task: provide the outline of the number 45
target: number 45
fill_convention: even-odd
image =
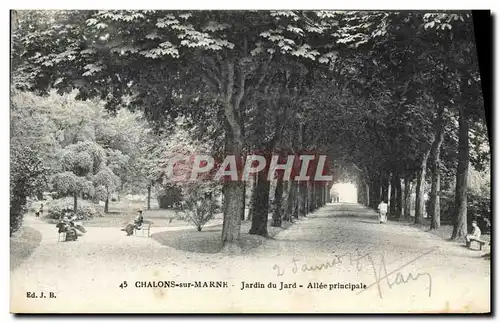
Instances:
[[[128,286],[127,281],[123,281],[119,286],[121,289],[122,287],[122,289],[127,287]]]

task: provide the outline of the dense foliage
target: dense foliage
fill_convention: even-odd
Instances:
[[[70,198],[62,198],[51,202],[47,217],[56,220],[60,220],[64,215],[68,214],[76,216],[76,220],[89,220],[95,217],[104,217],[104,211],[100,210],[98,205],[96,205],[90,201],[82,201],[79,206],[75,213],[73,210],[73,200]]]

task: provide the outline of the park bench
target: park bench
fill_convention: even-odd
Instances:
[[[139,235],[139,231],[142,235],[142,236],[146,236],[146,232],[148,238],[150,235],[150,229],[153,223],[152,221],[144,220],[140,228],[134,228],[134,233],[135,235]]]
[[[58,232],[58,238],[57,242],[65,241],[66,239],[66,232]]]
[[[57,242],[66,242],[67,236],[67,232],[58,232],[58,238]],[[69,241],[73,241],[75,240],[71,240]]]
[[[467,247],[470,248],[472,243],[473,242],[477,242],[479,245],[479,249],[481,252],[483,245],[487,244],[487,241],[481,240],[482,239],[471,238],[467,244]]]

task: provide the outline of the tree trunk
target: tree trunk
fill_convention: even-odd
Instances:
[[[456,217],[454,223],[453,232],[451,238],[453,240],[463,237],[467,234],[467,186],[468,178],[469,156],[469,140],[468,136],[469,128],[469,123],[468,116],[462,103],[460,103],[459,112],[459,134],[458,157],[458,162],[456,176],[455,201],[455,212]]]
[[[106,196],[106,198],[104,208],[104,213],[107,214],[109,213],[109,192]]]
[[[373,207],[375,207],[375,209],[380,202],[381,202],[381,198],[382,184],[380,180],[380,178],[379,178],[374,181],[374,190],[373,188],[374,197],[372,200]]]
[[[381,201],[384,199],[383,196],[383,187],[381,179],[379,182],[378,189],[379,193],[378,195],[378,199],[376,200]]]
[[[152,184],[150,183],[147,188],[147,210],[151,210],[151,192]]]
[[[440,177],[439,162],[437,165],[433,165],[432,168],[433,173],[432,178],[430,202],[430,211],[429,209],[431,220],[430,229],[440,229]]]
[[[372,195],[371,200],[371,207],[376,208],[377,206],[381,201],[381,197],[382,185],[380,179],[381,178],[377,176],[377,178],[372,180],[371,183],[372,186],[371,191],[370,189]]]
[[[298,219],[298,183],[295,181],[290,181],[289,186],[290,196],[290,200],[287,200],[287,212],[290,212],[290,221],[294,222],[293,221],[293,218]]]
[[[424,202],[424,197],[425,181],[427,164],[428,156],[429,158],[430,149],[427,149],[425,153],[423,154],[419,172],[417,179],[416,195],[415,208],[415,224],[421,224],[423,221],[423,214],[425,205]]]
[[[292,206],[291,213],[293,218],[297,219],[299,218],[298,205],[298,194],[299,196],[298,189],[298,183],[294,181],[293,182],[293,188],[292,195],[293,193],[293,198],[291,202]]]
[[[370,186],[369,184],[365,182],[366,198],[366,206],[370,207]]]
[[[396,175],[394,184],[395,184],[396,201],[396,208],[395,206],[396,211],[395,215],[398,219],[399,218],[402,216],[403,212],[402,210],[403,206],[403,195],[401,183],[401,180],[398,175],[397,177]]]
[[[274,207],[271,225],[275,227],[281,227],[282,223],[282,207],[283,185],[283,177],[282,172],[279,173],[282,173],[278,175],[277,181],[273,204],[274,202]]]
[[[328,199],[328,183],[324,183],[323,190],[323,205],[325,205],[329,202]]]
[[[222,61],[221,76],[223,87],[221,94],[223,101],[223,110],[225,118],[225,156],[232,155],[236,158],[237,166],[241,167],[241,160],[244,141],[243,130],[243,121],[240,115],[240,104],[244,96],[245,86],[245,73],[238,68],[238,63],[230,59]],[[241,218],[242,204],[244,200],[244,184],[240,181],[235,181],[229,180],[224,183],[225,206],[221,238],[224,252],[240,252],[241,249],[237,243],[240,237]]]
[[[310,182],[310,188],[311,194],[310,192],[311,206],[311,211],[309,212],[314,212],[317,208],[317,188],[315,183],[314,182]]]
[[[322,193],[321,189],[321,185],[318,183],[313,182],[314,187],[315,201],[315,210],[316,210],[321,207],[321,202],[320,198]]]
[[[308,213],[310,213],[314,211],[315,210],[314,191],[314,184],[313,186],[312,182],[308,182],[308,194],[307,198],[308,204]]]
[[[227,207],[226,190],[226,185],[224,184],[222,188],[222,208],[223,214],[226,214],[227,212]]]
[[[304,196],[305,204],[305,216],[310,213],[310,207],[311,203],[310,198],[310,193],[311,189],[309,185],[310,184],[306,182],[305,185],[305,198]]]
[[[247,186],[245,181],[242,182],[243,186],[243,201],[241,207],[241,221],[243,221],[245,220],[246,202],[246,192]]]
[[[308,196],[307,187],[307,182],[299,182],[298,184],[299,188],[298,195],[298,215],[301,216],[305,217],[307,212],[307,194]]]
[[[259,147],[265,155],[267,168],[266,167],[261,171],[256,174],[257,180],[254,192],[252,198],[252,224],[248,234],[260,235],[266,237],[268,236],[268,229],[269,199],[271,183],[268,178],[269,172],[270,171],[269,166],[272,156],[271,152],[274,150],[275,140],[273,140],[266,142],[261,142]],[[261,120],[258,127],[259,132],[264,132],[266,128],[266,120]]]
[[[405,218],[409,219],[411,216],[411,199],[412,187],[412,183],[410,175],[406,175],[404,178],[404,201],[403,214],[403,218]]]
[[[393,198],[394,194],[392,186],[392,176],[394,176],[390,173],[388,178],[387,179],[387,200],[388,206],[389,216],[392,216],[391,210],[393,210],[394,206],[394,200]]]
[[[255,207],[254,204],[256,190],[257,184],[257,177],[256,175],[253,179],[252,184],[252,191],[250,199],[250,205],[247,220],[251,220],[252,219]]]
[[[74,201],[73,211],[76,212],[77,210],[77,204],[78,194],[74,193],[76,194],[73,195]]]
[[[319,184],[320,186],[320,197],[319,195],[320,201],[320,205],[322,208],[325,204],[325,191],[326,193],[325,185],[327,184],[323,182]]]
[[[290,180],[289,182],[288,180],[287,193],[287,197],[285,209],[284,220],[287,221],[292,222],[293,220],[294,213],[294,209],[296,197],[296,189],[297,189],[295,181]]]
[[[240,237],[241,215],[240,217],[241,205],[243,202],[243,183],[238,181],[227,181],[225,184],[225,189],[226,213],[224,214],[222,236],[222,240],[223,244],[227,243],[230,250],[234,248]]]
[[[315,204],[314,210],[316,210],[321,207],[320,200],[319,196],[321,195],[321,186],[317,183],[313,182],[314,192],[314,206]]]
[[[431,167],[432,175],[431,191],[430,200],[429,214],[431,218],[430,230],[440,228],[440,163],[440,151],[442,143],[444,139],[444,131],[443,120],[439,119],[436,131],[435,138],[431,151],[431,159],[432,163]],[[438,114],[438,118],[442,118],[442,116]],[[439,111],[442,113],[442,110]]]
[[[267,223],[268,219],[269,207],[269,202],[270,182],[267,178],[268,172],[267,168],[258,173],[258,179],[253,197],[254,200],[252,202],[253,206],[252,223],[249,234],[253,234],[260,235],[266,237],[268,236]]]
[[[399,213],[398,215],[397,211],[398,205],[397,200],[399,195],[397,181],[398,183],[399,179],[398,174],[392,173],[391,177],[389,193],[390,191],[389,215],[393,218],[398,218]]]
[[[378,198],[375,195],[377,194],[375,193],[377,189],[374,180],[370,178],[369,180],[369,184],[370,188],[369,187],[370,198],[369,196],[370,204],[367,206],[374,208],[376,207],[375,203],[379,203],[381,201],[376,202]]]

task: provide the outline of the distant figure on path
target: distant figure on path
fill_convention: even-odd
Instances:
[[[43,217],[43,205],[44,207],[43,203],[42,203],[39,210],[39,215],[42,215]]]
[[[481,231],[478,226],[476,221],[475,219],[472,223],[473,230],[472,234],[470,234],[466,235],[465,240],[466,238],[467,245],[469,245],[471,241],[471,239],[479,240],[481,235]]]
[[[144,219],[142,214],[142,210],[138,210],[137,213],[138,213],[136,217],[135,218],[133,223],[128,223],[126,227],[123,229],[121,229],[121,231],[125,231],[127,234],[127,236],[129,236],[133,234],[134,229],[140,229],[143,223]]]
[[[380,204],[378,205],[379,217],[379,222],[382,223],[386,222],[387,220],[387,218],[388,204],[386,203],[382,200]]]

